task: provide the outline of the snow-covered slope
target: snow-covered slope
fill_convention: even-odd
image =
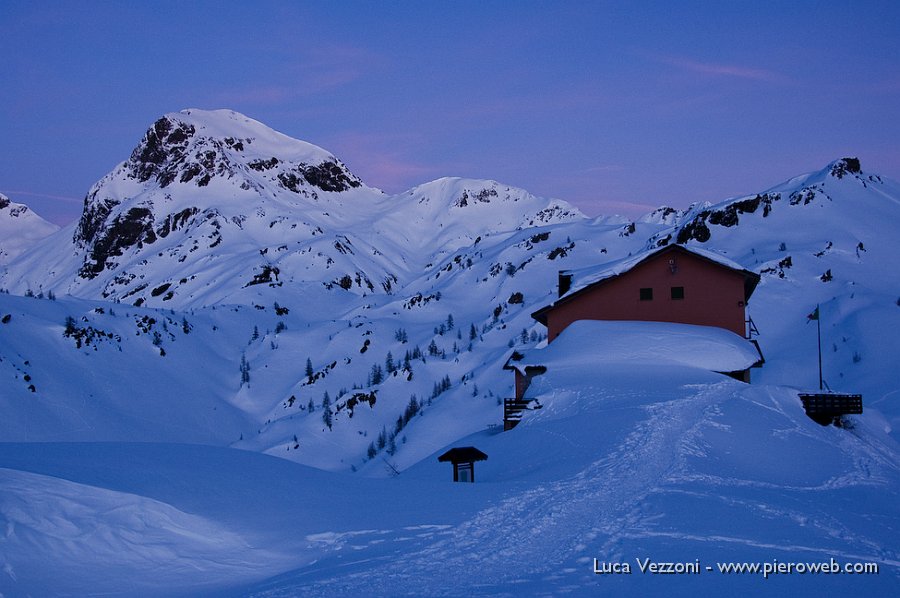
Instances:
[[[7,196],[0,194],[0,267],[6,264],[29,248],[34,246],[60,228],[45,220],[33,212],[26,205],[11,202]]]

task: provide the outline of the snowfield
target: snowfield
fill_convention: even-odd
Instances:
[[[612,217],[588,219],[568,205],[492,181],[445,177],[392,197],[367,186],[326,150],[287,137],[235,112],[192,110],[166,115],[151,126],[130,157],[88,191],[83,219],[56,233],[15,205],[1,209],[0,250],[0,425],[0,596],[239,596],[800,595],[900,595],[900,385],[893,374],[900,349],[899,187],[846,158],[762,192],[678,211],[663,207],[634,222]],[[761,274],[748,308],[766,361],[747,385],[715,372],[742,370],[760,357],[751,343],[729,332],[690,325],[640,322],[579,322],[547,346],[545,330],[529,314],[556,299],[559,270],[602,276],[673,242]],[[863,393],[864,412],[839,427],[817,425],[804,414],[798,393],[817,389],[816,326],[806,318],[819,306],[825,380],[834,390]],[[517,363],[549,366],[526,392],[537,404],[512,431],[502,432],[502,399],[513,395],[513,374],[502,367],[516,351],[525,357]],[[451,466],[436,459],[451,447],[475,446],[489,457],[475,465],[476,484],[452,484]],[[822,562],[878,567],[877,573],[809,573]],[[760,572],[719,572],[742,563]],[[666,575],[667,562],[686,572]]]
[[[797,592],[804,596],[843,591],[891,596],[900,585],[896,547],[898,470],[897,445],[879,426],[857,421],[853,430],[819,426],[804,416],[795,393],[783,388],[747,385],[692,367],[613,364],[592,376],[581,367],[547,372],[535,393],[545,406],[507,434],[487,431],[459,439],[458,446],[475,445],[490,456],[476,466],[476,485],[451,484],[449,467],[431,455],[396,478],[376,479],[321,471],[250,452],[190,445],[100,443],[0,445],[3,487],[0,511],[6,531],[3,546],[4,593],[30,594],[257,595],[262,596],[595,594]],[[730,575],[704,569],[720,562],[815,562],[829,559],[879,564],[878,575]],[[698,575],[670,576],[641,574],[635,558],[666,562],[699,562],[705,567]],[[631,575],[596,575],[594,559],[631,563]]]

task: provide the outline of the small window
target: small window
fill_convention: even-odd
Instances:
[[[684,300],[684,287],[679,286],[677,287],[671,287],[671,300]]]
[[[640,288],[640,301],[649,301],[653,299],[653,288]]]

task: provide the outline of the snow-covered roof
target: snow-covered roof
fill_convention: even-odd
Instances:
[[[742,371],[755,365],[760,359],[759,352],[749,341],[730,331],[716,327],[664,322],[583,320],[574,322],[564,329],[554,341],[543,348],[533,350],[518,361],[510,361],[508,365],[524,373],[526,367],[596,367],[600,364],[621,363],[689,366],[717,372],[729,372]]]
[[[573,276],[573,283],[569,290],[560,299],[572,294],[586,287],[601,281],[618,276],[631,270],[644,261],[655,255],[674,248],[679,248],[726,267],[740,271],[744,271],[744,267],[719,253],[704,249],[693,247],[689,248],[679,245],[673,245],[647,250],[621,259],[606,263],[575,270],[571,270],[564,272]]]
[[[758,275],[745,269],[743,266],[719,253],[705,249],[694,247],[689,248],[682,245],[668,245],[662,247],[649,249],[624,258],[580,269],[560,271],[561,276],[571,276],[571,285],[567,291],[551,303],[535,312],[533,316],[541,322],[546,322],[541,316],[546,310],[566,301],[574,295],[591,286],[619,276],[633,269],[637,266],[655,255],[674,250],[679,250],[693,254],[703,259],[730,269],[743,273],[753,279],[752,284],[746,289],[747,299],[758,281]]]

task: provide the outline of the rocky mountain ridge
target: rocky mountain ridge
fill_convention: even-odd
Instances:
[[[440,254],[472,243],[481,238],[527,226],[583,219],[582,214],[564,202],[543,200],[526,192],[491,181],[444,178],[392,197],[363,184],[340,160],[319,147],[284,136],[251,119],[231,111],[186,110],[157,119],[127,160],[93,186],[85,198],[83,215],[73,230],[62,231],[53,242],[53,265],[48,264],[43,251],[33,252],[9,270],[1,285],[19,293],[31,288],[85,297],[179,307],[222,301],[248,301],[241,289],[261,284],[314,283],[359,293],[390,293]]]

